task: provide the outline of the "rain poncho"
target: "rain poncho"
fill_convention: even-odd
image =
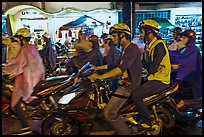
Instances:
[[[45,44],[43,49],[41,50],[39,50],[39,52],[43,60],[45,67],[48,72],[48,74],[52,73],[55,69],[56,65],[57,52],[55,51],[52,44],[51,45],[51,41],[50,41]]]
[[[7,57],[6,62],[8,63],[12,61],[17,55],[20,50],[21,47],[19,43],[15,42],[12,43],[8,45],[10,46],[6,47],[8,48],[7,53]]]
[[[202,78],[202,58],[199,49],[194,45],[190,45],[175,51],[169,51],[171,62],[171,64],[179,64],[179,67],[177,71],[177,79],[193,83],[201,82]]]
[[[22,46],[17,57],[8,64],[3,64],[2,71],[2,75],[14,74],[16,77],[15,76],[14,90],[12,94],[12,104],[11,102],[12,108],[22,96],[23,101],[29,102],[30,101],[32,92],[34,87],[39,81],[44,80],[45,75],[45,71],[43,63],[40,55],[39,55],[37,47],[34,45],[28,44],[23,46]]]

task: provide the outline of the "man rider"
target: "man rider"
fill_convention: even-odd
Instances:
[[[112,64],[108,65],[100,66],[101,69],[105,69],[114,68],[109,71],[101,75],[95,74],[90,75],[90,80],[93,81],[97,79],[101,79],[99,80],[110,78],[117,76],[121,76],[123,83],[115,92],[115,94],[128,97],[132,94],[132,92],[136,87],[140,85],[142,74],[142,70],[141,55],[138,46],[133,43],[130,42],[130,29],[127,25],[123,23],[118,23],[120,24],[115,24],[111,29],[110,33],[113,37],[113,41],[117,46],[121,46],[123,47],[122,54],[118,63],[119,64]],[[111,127],[115,130],[117,134],[122,135],[130,135],[132,134],[129,128],[123,119],[118,113],[118,112],[123,105],[127,100],[127,98],[123,98],[116,96],[112,96],[104,110],[104,115],[107,121]]]
[[[149,114],[148,109],[143,99],[147,97],[160,92],[166,88],[167,88],[170,83],[170,76],[171,68],[168,50],[165,43],[161,38],[160,34],[159,33],[159,27],[158,23],[154,20],[144,20],[139,26],[139,28],[141,32],[141,37],[144,41],[146,43],[143,56],[142,62],[143,66],[148,72],[148,81],[142,85],[137,87],[136,88],[132,95],[132,99],[134,103],[135,103],[137,107],[137,111],[138,111],[141,118],[140,124],[144,129],[149,130],[153,130],[152,127],[151,119]]]

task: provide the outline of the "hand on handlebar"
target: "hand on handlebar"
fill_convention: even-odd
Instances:
[[[179,68],[179,64],[171,64],[172,69],[178,69]]]
[[[91,68],[91,70],[100,70],[99,67],[92,65]]]
[[[98,79],[100,79],[100,75],[99,75],[95,73],[91,75],[87,78],[89,78],[91,82],[93,82]]]

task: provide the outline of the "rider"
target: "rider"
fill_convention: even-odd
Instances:
[[[136,87],[136,88],[132,95],[132,99],[135,104],[136,104],[141,120],[140,125],[144,128],[148,130],[152,130],[152,124],[148,109],[143,99],[156,93],[160,93],[163,89],[167,88],[170,83],[170,76],[171,68],[168,50],[165,43],[161,38],[160,34],[159,33],[159,27],[158,23],[154,20],[144,20],[141,24],[140,22],[139,28],[141,32],[141,37],[144,41],[146,43],[143,56],[142,62],[143,66],[148,72],[148,81],[140,86]]]
[[[180,27],[176,27],[171,31],[173,36],[173,41],[174,39],[173,43],[172,43],[168,46],[168,50],[176,50],[182,48],[184,44],[180,41],[182,41],[181,39],[181,35],[182,29]]]
[[[127,25],[123,23],[119,23],[114,25],[111,30],[110,33],[113,37],[114,44],[118,46],[122,46],[123,48],[122,54],[118,63],[119,64],[113,64],[101,66],[101,69],[107,69],[111,67],[112,69],[109,71],[101,75],[95,74],[90,75],[90,80],[93,81],[97,79],[101,79],[99,80],[110,78],[117,76],[121,76],[122,79],[123,77],[123,83],[114,93],[122,96],[126,96],[126,98],[122,98],[117,96],[112,96],[104,110],[104,115],[107,121],[111,127],[115,130],[117,134],[122,135],[130,135],[132,134],[130,130],[123,119],[118,113],[118,112],[123,105],[127,100],[127,98],[131,95],[133,90],[138,86],[140,85],[142,74],[142,70],[141,55],[138,46],[133,43],[130,42],[130,29]]]
[[[195,47],[196,34],[193,30],[189,29],[191,30],[185,30],[185,31],[181,33],[183,40],[182,40],[185,45],[186,46],[180,49],[176,51],[178,52],[169,52],[170,56],[171,62],[173,65],[177,70],[176,79],[183,83],[186,83],[186,85],[191,85],[193,89],[193,98],[197,98],[202,96],[202,89],[201,91],[202,85],[202,58],[198,47],[196,45]]]
[[[37,83],[45,78],[45,69],[40,55],[36,46],[32,44],[29,44],[30,38],[31,40],[30,31],[26,28],[22,28],[18,30],[17,31],[15,35],[15,36],[19,38],[22,46],[17,56],[10,63],[6,64],[2,64],[2,75],[6,75],[13,74],[15,75],[14,89],[12,93],[11,102],[11,107],[14,112],[18,117],[20,121],[22,128],[21,128],[19,133],[15,133],[12,135],[27,135],[32,134],[32,131],[27,121],[23,110],[21,106],[23,100],[25,103],[29,103],[32,99],[35,99],[31,96],[34,87]]]
[[[102,63],[102,56],[99,49],[98,36],[94,35],[89,36],[87,40],[86,35],[87,34],[82,34],[80,38],[84,38],[77,43],[73,43],[74,47],[77,49],[81,49],[82,51],[77,55],[73,57],[67,61],[65,67],[66,65],[66,74],[70,74],[78,70],[77,69],[77,68],[81,68],[82,66],[88,62],[89,62],[94,65],[101,65]]]
[[[43,44],[43,49],[41,50],[39,50],[39,52],[43,60],[44,66],[45,64],[46,72],[46,76],[49,76],[49,74],[53,73],[55,69],[56,66],[57,52],[51,41],[49,34],[45,32],[42,36],[43,40],[44,40],[45,44]]]
[[[113,41],[114,40],[113,36],[109,35],[104,39],[104,43],[103,45],[105,49],[103,55],[103,65],[108,64],[116,64],[119,60],[120,55],[121,53],[119,49],[117,49],[117,48]]]

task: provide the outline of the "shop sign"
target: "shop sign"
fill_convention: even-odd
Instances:
[[[29,18],[27,17],[32,18],[34,18],[39,17],[37,18],[42,17],[43,17],[42,13],[39,12],[34,10],[25,10],[21,12],[21,18]]]

